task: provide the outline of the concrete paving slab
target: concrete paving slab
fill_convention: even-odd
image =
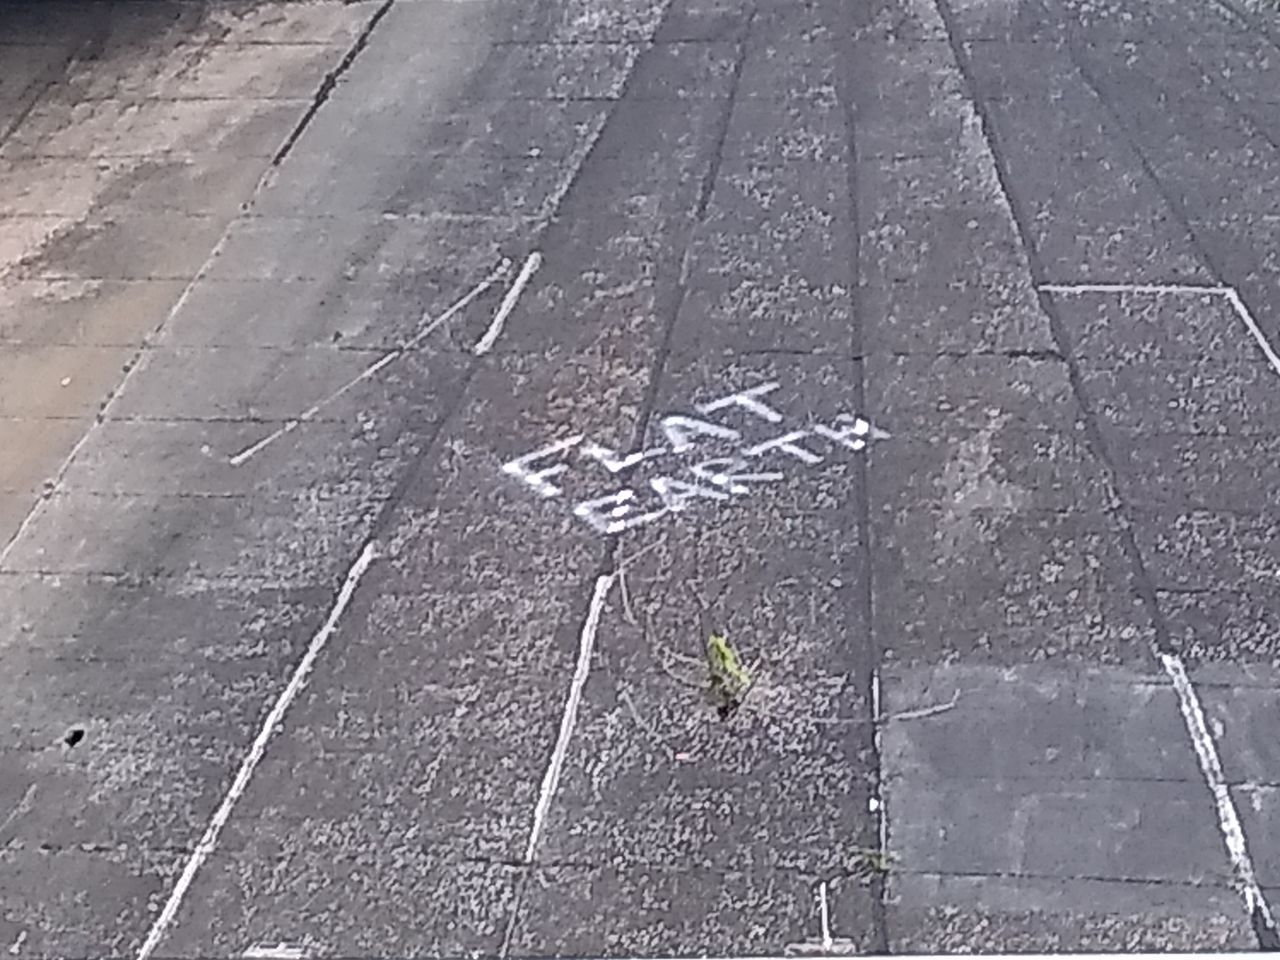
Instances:
[[[263,837],[213,859],[199,897],[193,897],[163,948],[166,956],[195,958],[212,954],[239,956],[255,944],[304,943],[308,950],[343,956],[489,956],[500,950],[508,914],[515,902],[516,879],[505,865],[450,862],[409,837],[382,848],[372,846],[366,833],[315,839],[304,834]]]
[[[1099,366],[1124,361],[1144,360],[1154,365],[1164,361],[1187,361],[1207,359],[1237,363],[1247,370],[1262,357],[1248,331],[1224,293],[1169,290],[1162,293],[1142,292],[1087,293],[1074,294],[1050,293],[1056,314],[1060,317],[1072,341],[1072,351],[1086,366]]]
[[[1269,664],[1280,662],[1280,616],[1277,612],[1277,598],[1271,590],[1231,590],[1211,592],[1160,592],[1158,599],[1172,641],[1180,655],[1192,662],[1224,662],[1240,664],[1260,663]]]
[[[177,214],[142,215],[105,213],[65,224],[43,238],[38,247],[23,258],[17,274],[28,279],[147,279],[170,280],[191,278],[199,271],[226,228],[226,217]]]
[[[136,347],[144,337],[162,323],[187,284],[187,280],[116,280],[94,279],[34,280],[8,279],[0,293],[0,339],[36,346]]]
[[[451,309],[492,269],[474,272],[472,262],[425,264],[386,277],[377,263],[367,264],[355,278],[333,277],[322,280],[221,280],[201,282],[191,291],[172,322],[166,324],[155,339],[158,344],[170,347],[220,347],[294,349],[326,347],[355,350],[392,350],[419,336]],[[464,310],[430,331],[420,344],[429,351],[468,351],[480,336],[469,328],[490,323],[503,291],[499,284]]]
[[[956,143],[963,142],[973,118],[972,107],[964,97],[961,78],[955,68],[953,56],[947,44],[939,42],[906,42],[887,46],[874,42],[856,41],[845,60],[843,81],[853,104],[860,158],[873,159],[895,156],[948,156]]]
[[[177,581],[182,589],[200,590],[205,584],[255,584],[261,587],[298,588],[339,578],[372,530],[380,505],[379,492],[358,487],[258,502],[242,498],[105,496],[80,492],[62,494],[41,503],[23,537],[15,542],[5,561],[5,571],[158,578]],[[206,530],[219,528],[236,531],[235,538],[224,541],[204,535]],[[167,544],[162,554],[147,555],[161,544]]]
[[[12,891],[6,891],[6,913],[0,924],[11,944],[21,939],[23,949],[39,953],[67,953],[77,955],[117,955],[133,951],[136,933],[151,921],[150,902],[161,898],[167,885],[180,873],[180,852],[49,851],[5,849],[0,855],[7,876],[14,878]]]
[[[1150,620],[1135,594],[1130,567],[1111,524],[1088,515],[981,513],[956,518],[947,511],[926,511],[877,526],[874,573],[877,632],[890,640],[895,656],[911,664],[940,655],[940,651],[984,662],[1054,658],[1087,659],[1110,664],[1132,664],[1146,659],[1151,638]]]
[[[261,350],[248,353],[230,348],[158,348],[146,351],[139,362],[140,374],[127,385],[111,412],[113,417],[163,419],[247,419],[276,422],[297,418],[309,408],[327,398],[383,357],[380,351],[339,350],[323,347],[290,351]],[[175,393],[185,399],[176,402]]]
[[[1060,46],[1040,43],[980,43],[970,51],[976,82],[994,119],[1006,162],[1016,182],[1036,182],[1035,190],[1018,191],[1038,255],[1051,280],[1178,282],[1209,279],[1188,236],[1173,220],[1158,190],[1149,180],[1138,157],[1116,136],[1113,118],[1081,78],[1069,51]],[[1069,219],[1058,216],[1063,209],[1077,211]],[[1054,107],[1070,101],[1070,110]]]
[[[768,874],[744,870],[710,872],[601,865],[570,865],[535,873],[525,893],[513,943],[513,955],[577,955],[593,950],[619,956],[784,955],[792,945],[808,941],[821,942],[815,879],[786,873]],[[836,902],[832,924],[842,937],[857,946],[870,943],[875,936],[869,920],[848,905],[854,898],[847,895]]]
[[[1255,670],[1224,664],[1197,674],[1196,681],[1206,718],[1214,735],[1226,779],[1237,787],[1238,809],[1255,813],[1254,831],[1269,831],[1271,819],[1269,791],[1280,788],[1280,753],[1270,735],[1280,714],[1280,693],[1273,670],[1266,670],[1269,664],[1263,663]],[[1275,884],[1274,862],[1269,853],[1277,847],[1269,833],[1251,837],[1252,844],[1267,861],[1269,876],[1259,876],[1260,883]]]
[[[305,44],[284,48],[272,44],[236,42],[236,33],[226,38],[186,34],[174,37],[160,51],[154,35],[147,40],[151,55],[142,58],[112,49],[113,41],[109,37],[99,57],[86,65],[73,64],[62,88],[67,96],[80,100],[127,98],[175,100],[306,100],[319,88],[329,70],[336,66],[346,51],[346,45]],[[131,44],[130,38],[121,38],[124,44]]]
[[[1096,413],[1115,436],[1175,434],[1243,438],[1259,435],[1274,438],[1280,418],[1280,379],[1266,360],[1164,360],[1154,364],[1143,358],[1114,358],[1106,362],[1081,364],[1081,381],[1086,394],[1094,399]]]
[[[418,417],[403,407],[394,412],[380,403],[377,418],[355,423],[328,420],[304,425],[237,466],[229,462],[232,456],[260,441],[267,430],[259,423],[180,421],[105,421],[90,434],[63,479],[61,489],[116,496],[144,496],[150,494],[220,497],[248,496],[256,492],[286,494],[312,489],[319,495],[336,487],[359,488],[389,497],[406,461],[427,445],[428,435],[439,423],[420,409]],[[417,427],[404,430],[405,420]]]
[[[246,117],[246,102],[235,100],[209,100],[194,102],[151,100],[106,99],[73,103],[43,102],[33,109],[24,122],[0,147],[0,157],[11,159],[42,157],[88,158],[178,156],[218,154],[233,158],[272,157],[307,105],[306,101],[264,100]]]
[[[943,423],[930,438],[897,437],[873,451],[873,488],[877,504],[886,516],[904,517],[920,507],[974,513],[1093,512],[1110,497],[1110,486],[1096,456],[1080,434],[1040,428],[1004,428],[995,420],[988,428],[972,431],[962,428],[949,432]]]
[[[868,359],[867,407],[878,423],[896,436],[921,440],[938,435],[939,431],[986,430],[996,426],[1030,429],[1051,428],[1063,434],[1073,433],[1079,414],[1063,362],[1049,358],[978,355],[875,356]]]
[[[894,945],[900,951],[951,953],[965,947],[983,953],[1074,950],[1106,952],[1153,951],[1238,951],[1252,948],[1256,941],[1235,892],[1226,886],[1190,886],[1161,883],[1133,883],[1083,879],[1064,882],[1057,879],[930,876],[904,876],[895,883],[898,901],[890,916]]]
[[[328,0],[303,4],[261,7],[256,5],[211,7],[205,12],[207,29],[211,32],[224,31],[246,43],[275,44],[321,44],[345,47],[356,40],[377,8],[376,0]]]
[[[0,416],[29,419],[52,417],[80,418],[94,415],[120,377],[123,368],[132,358],[134,350],[126,347],[38,345],[17,349],[9,348],[0,353]]]
[[[1196,755],[1187,737],[1175,690],[1151,658],[1142,670],[1057,663],[990,665],[963,664],[884,668],[881,681],[887,718],[882,736],[882,754],[892,777],[917,787],[938,782],[1042,783],[1048,787],[1093,779],[1123,781],[1159,780],[1201,785],[1202,778]],[[912,716],[937,707],[934,715]]]
[[[1274,588],[1280,555],[1280,531],[1272,514],[1240,514],[1206,511],[1161,511],[1148,514],[1140,509],[1137,513],[1135,536],[1155,584],[1162,589],[1198,590],[1249,590],[1255,588]]]
[[[1110,668],[936,666],[886,672],[883,682],[885,713],[890,717],[883,736],[891,851],[897,856],[889,875],[891,936],[900,949],[945,949],[948,943],[977,942],[988,950],[1083,942],[1095,944],[1242,942],[1247,919],[1232,896],[1226,852],[1214,819],[1197,813],[1213,806],[1185,732],[1174,692],[1148,661],[1140,673]],[[1178,916],[1202,918],[1184,928],[1169,923]]]
[[[361,217],[281,218],[243,218],[235,223],[206,277],[212,280],[241,280],[352,279],[372,270],[389,277],[423,263],[433,253],[444,259],[455,258],[466,270],[475,270],[477,279],[492,271],[501,260],[501,248],[516,236],[522,224],[519,220],[485,220],[461,223],[386,219],[370,215]]]
[[[17,418],[0,420],[0,450],[6,451],[6,455],[0,462],[0,493],[17,494],[29,502],[42,488],[49,477],[41,474],[34,465],[47,459],[39,453],[48,453],[71,448],[89,428],[92,421],[89,417],[68,417],[62,418]]]
[[[1144,437],[1116,434],[1110,445],[1117,467],[1118,486],[1126,500],[1141,509],[1172,511],[1213,511],[1261,513],[1275,508],[1280,496],[1267,481],[1280,446],[1280,439],[1267,435],[1241,437],[1187,434]]]

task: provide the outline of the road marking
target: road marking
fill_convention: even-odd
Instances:
[[[232,466],[240,466],[269,445],[315,417],[318,413],[363,381],[370,379],[389,364],[417,346],[428,336],[446,322],[455,316],[506,274],[510,269],[511,261],[505,258],[495,270],[439,316],[430,321],[412,338],[393,349],[354,378],[314,405],[266,437],[232,456],[229,461]]]
[[[519,274],[501,303],[489,328],[474,347],[474,354],[481,357],[490,351],[500,335],[507,320],[513,311],[520,296],[542,263],[542,254],[535,250],[528,257],[524,263]]]
[[[822,881],[819,886],[819,897],[822,947],[826,951],[830,951],[833,946],[833,939],[831,931],[827,886],[826,881]]]
[[[1186,727],[1197,755],[1205,782],[1214,796],[1217,808],[1220,830],[1237,877],[1242,897],[1251,916],[1261,915],[1268,929],[1275,930],[1275,922],[1256,876],[1241,823],[1227,784],[1215,743],[1207,727],[1201,703],[1180,659],[1173,654],[1161,653],[1160,659],[1175,688]]]
[[[1142,294],[1201,295],[1206,294],[1224,297],[1245,326],[1275,372],[1280,376],[1280,354],[1270,342],[1235,288],[1231,286],[1217,286],[1141,284],[1043,284],[1037,288],[1045,292],[1063,295],[1138,293]]]
[[[524,858],[525,864],[533,863],[549,810],[557,788],[575,723],[583,689],[588,676],[591,658],[604,602],[617,574],[607,574],[597,578],[587,616],[581,633],[579,655],[567,698],[555,747],[543,779],[540,795],[535,808],[534,817]]]
[[[242,955],[243,960],[305,960],[306,955],[304,947],[285,943],[279,943],[274,945],[259,944],[249,947]]]
[[[1233,288],[1216,285],[1172,284],[1083,283],[1057,284],[1039,284],[1038,289],[1045,292],[1063,295],[1102,294],[1121,294],[1125,293],[1185,295],[1203,294],[1224,295]]]
[[[360,582],[377,554],[373,541],[367,543],[350,569],[324,624],[311,640],[305,653],[285,688],[277,699],[243,761],[233,783],[214,814],[172,891],[162,911],[155,921],[137,955],[137,960],[148,960],[169,931],[198,871],[215,849],[221,833],[229,819],[236,803],[245,792],[276,728],[281,725],[285,713],[304,685],[320,654],[334,633]]]

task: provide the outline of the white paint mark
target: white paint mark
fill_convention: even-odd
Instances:
[[[650,486],[659,496],[666,508],[673,511],[680,511],[685,509],[689,501],[700,498],[721,501],[729,499],[730,494],[716,488],[688,482],[664,476],[650,480]]]
[[[574,515],[585,521],[600,533],[613,535],[658,519],[668,512],[666,508],[637,515],[636,492],[628,488],[602,497],[579,503],[573,509]]]
[[[274,945],[257,944],[250,947],[242,954],[243,960],[304,960],[306,954],[303,947],[285,943],[279,943]]]
[[[349,571],[325,622],[310,642],[304,655],[268,715],[242,763],[234,781],[214,814],[185,867],[160,914],[155,921],[137,955],[137,960],[148,960],[169,931],[200,868],[216,848],[221,832],[229,820],[235,805],[246,790],[274,732],[282,724],[285,713],[304,685],[318,658],[337,628],[340,619],[350,603],[361,580],[376,556],[375,543],[368,542]]]
[[[735,429],[696,418],[679,415],[670,415],[662,418],[659,425],[675,453],[683,453],[695,446],[695,438],[700,435],[728,441],[740,440],[741,434]]]
[[[537,493],[545,498],[555,497],[562,493],[561,489],[548,482],[548,478],[558,475],[568,470],[568,464],[561,463],[539,470],[529,470],[528,466],[536,460],[555,455],[568,450],[580,443],[583,439],[583,435],[577,435],[553,443],[503,464],[502,471],[533,488]]]
[[[1249,330],[1251,334],[1266,357],[1273,370],[1280,375],[1280,356],[1271,344],[1234,288],[1228,288],[1225,294],[1230,304]]]
[[[579,655],[567,698],[555,747],[543,779],[541,790],[534,812],[534,817],[524,858],[527,864],[533,863],[551,804],[555,795],[575,723],[583,689],[587,679],[597,631],[605,600],[616,576],[608,573],[597,578],[585,623],[580,638]]]
[[[773,450],[781,451],[809,465],[815,465],[824,461],[822,456],[798,445],[800,441],[809,436],[810,432],[806,430],[799,430],[789,432],[779,437],[768,440],[743,450],[744,455],[753,457],[762,455]]]
[[[15,940],[8,949],[9,954],[16,956],[19,955],[28,937],[28,933],[26,929],[20,931]]]
[[[833,939],[831,931],[827,885],[826,881],[822,881],[819,885],[821,935],[822,949],[828,951],[833,948]]]
[[[24,792],[23,796],[15,806],[0,824],[0,833],[7,829],[14,821],[23,816],[31,810],[33,801],[38,789],[37,783],[31,783]]]
[[[474,347],[475,355],[482,356],[488,353],[496,342],[515,307],[520,296],[542,263],[542,253],[535,251],[529,254],[513,284],[504,297],[489,328]]]
[[[392,350],[351,380],[294,419],[288,421],[281,428],[231,457],[229,462],[234,467],[240,466],[269,445],[315,417],[325,408],[359,384],[371,378],[393,361],[417,346],[429,335],[460,312],[510,271],[511,261],[504,259],[497,268],[439,316],[429,322],[412,338]]]
[[[1242,826],[1222,768],[1216,745],[1207,727],[1202,706],[1181,660],[1176,655],[1161,653],[1160,658],[1178,696],[1181,711],[1205,780],[1215,799],[1220,829],[1237,878],[1238,885],[1247,910],[1252,915],[1260,914],[1269,928],[1275,930],[1275,924],[1270,908],[1258,883]]]
[[[749,469],[746,460],[740,457],[714,458],[693,466],[689,469],[694,475],[713,484],[723,487],[735,495],[743,495],[751,492],[746,482],[776,482],[784,479],[784,474],[774,471],[763,473],[744,472]]]
[[[876,755],[881,758],[883,768],[883,733],[884,721],[881,677],[879,666],[872,671],[871,687],[873,734]],[[882,855],[887,855],[889,842],[887,810],[883,794],[883,780],[876,778],[873,794],[869,801],[869,810],[876,815],[879,850]]]
[[[232,456],[229,461],[231,466],[239,467],[268,446],[294,430],[302,424],[311,420],[330,404],[338,399],[360,383],[372,377],[402,354],[397,350],[386,355],[328,396],[302,413],[298,418],[287,421],[284,425],[261,440]]]
[[[603,112],[591,120],[587,132],[576,144],[573,150],[561,164],[563,174],[553,190],[539,207],[534,220],[549,221],[557,215],[559,208],[603,131],[608,114]],[[629,73],[635,62],[635,55],[628,54],[625,70]]]
[[[667,452],[665,447],[652,448],[626,455],[620,455],[616,450],[591,442],[582,447],[580,451],[582,455],[599,463],[612,473],[618,473],[643,461],[660,455]]]
[[[1073,284],[1042,284],[1037,288],[1042,291],[1062,295],[1103,294],[1123,294],[1127,293],[1144,294],[1194,295],[1199,294],[1223,295],[1232,288],[1213,285],[1097,283],[1075,283]]]
[[[781,422],[783,418],[781,413],[761,402],[756,398],[777,390],[781,384],[775,382],[770,382],[697,406],[699,413],[710,413],[731,407],[740,407],[771,423]]]

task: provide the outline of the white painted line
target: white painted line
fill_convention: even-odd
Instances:
[[[155,921],[137,955],[137,960],[148,960],[169,931],[198,871],[215,849],[222,830],[228,822],[236,803],[245,792],[274,732],[282,723],[285,713],[304,685],[319,656],[336,629],[360,582],[376,555],[375,543],[368,542],[350,569],[324,624],[311,640],[305,653],[286,686],[276,701],[242,763],[234,781],[214,814],[173,889],[162,911]]]
[[[883,768],[883,734],[884,720],[880,670],[878,666],[872,672],[872,722],[873,740],[877,757],[881,757],[881,764]],[[869,812],[876,815],[878,845],[880,853],[887,855],[889,847],[888,822],[883,781],[878,778],[873,795],[868,799]]]
[[[830,951],[833,947],[833,939],[831,930],[827,886],[826,881],[822,881],[819,886],[820,915],[821,927],[821,938],[823,951]]]
[[[539,268],[542,262],[542,253],[535,251],[528,256],[519,274],[504,298],[489,328],[474,347],[474,353],[478,356],[483,356],[491,350],[500,335],[507,320],[513,311],[520,296],[534,274]]]
[[[605,600],[617,574],[608,574],[597,578],[586,620],[581,633],[579,655],[566,701],[556,745],[544,776],[540,794],[535,809],[533,822],[524,859],[525,863],[533,863],[549,810],[557,788],[575,723],[583,689],[587,679],[597,631]]]
[[[1208,729],[1200,701],[1180,659],[1172,654],[1161,653],[1160,658],[1178,696],[1181,711],[1205,780],[1215,799],[1220,827],[1245,905],[1251,916],[1260,913],[1268,927],[1274,931],[1275,923],[1256,876],[1241,823],[1227,784],[1215,743]]]
[[[354,378],[314,405],[266,437],[229,458],[229,464],[238,468],[262,450],[302,424],[311,420],[326,407],[359,384],[371,378],[393,361],[418,345],[441,325],[451,319],[510,271],[511,261],[504,259],[497,268],[439,316],[429,322],[412,338],[389,352]]]
[[[275,945],[254,945],[247,949],[242,955],[243,960],[305,960],[305,951],[302,947],[285,943],[280,943]]]
[[[1234,288],[1228,288],[1225,295],[1235,311],[1247,327],[1275,372],[1280,375],[1280,356],[1271,344]]]
[[[387,354],[358,375],[316,404],[301,413],[298,418],[287,421],[284,425],[259,441],[229,458],[230,466],[239,467],[261,451],[302,424],[309,421],[325,408],[359,384],[373,376],[400,356],[402,351],[398,349]]]
[[[1113,283],[1074,283],[1072,284],[1041,284],[1037,289],[1046,292],[1065,295],[1100,294],[1125,294],[1123,293],[1186,295],[1205,294],[1226,295],[1232,288],[1223,286],[1179,284],[1135,284]]]

